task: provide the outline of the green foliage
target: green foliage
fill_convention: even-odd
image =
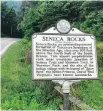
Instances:
[[[18,35],[24,37],[22,36],[27,36],[30,41],[31,39],[32,34],[38,32],[42,31],[55,24],[58,20],[63,18],[68,20],[74,25],[78,27],[82,30],[89,33],[94,34],[97,38],[99,40],[103,40],[103,26],[102,28],[103,22],[103,1],[63,1],[23,1],[22,0],[21,5],[22,3],[21,12],[16,13],[16,16],[14,9],[7,6],[6,2],[2,2],[1,5],[1,15],[2,25],[1,23],[2,32],[6,33],[10,35],[11,33],[11,29],[15,30],[12,33],[16,35],[17,35],[17,29],[18,31]],[[18,23],[18,28],[17,26]],[[4,30],[5,29],[7,30]]]
[[[54,89],[54,84],[49,81],[32,81],[32,77],[31,66],[30,64],[26,64],[22,61],[24,58],[25,52],[31,48],[31,42],[26,39],[22,39],[21,41],[17,42],[10,47],[5,54],[1,60],[1,89],[2,87],[1,96],[1,106],[2,110],[38,110],[42,109],[46,110],[50,109],[58,109],[58,106],[61,101],[62,101],[61,98],[58,98],[57,100],[58,95],[56,91]]]
[[[42,30],[50,26],[50,25],[54,25],[58,20],[63,18],[69,20],[71,22],[76,21],[74,20],[78,20],[80,8],[79,8],[83,2],[81,0],[80,2],[76,1],[52,1],[50,2],[46,2],[45,5],[46,5],[45,10],[44,17],[43,15],[44,18],[42,22],[41,30]]]
[[[77,26],[82,30],[85,32],[90,33],[96,36],[97,40],[102,40],[103,42],[103,10],[98,11],[100,12],[96,11],[98,12],[94,11],[96,12],[92,12],[88,15],[86,17],[84,22],[79,22],[75,24]]]
[[[83,21],[84,21],[86,17],[89,13],[97,11],[96,12],[100,11],[98,10],[103,10],[103,6],[102,8],[103,4],[103,2],[101,1],[87,1],[83,2],[83,3],[80,7],[81,12],[80,10],[80,16],[82,20]]]
[[[25,35],[30,38],[31,38],[31,35],[36,32],[39,32],[50,26],[55,24],[57,21],[58,20],[62,18],[65,18],[71,21],[78,17],[79,15],[79,8],[82,2],[72,2],[62,1],[64,2],[56,1],[48,1],[50,2],[45,1],[42,1],[38,2],[33,8],[33,4],[28,10],[28,7],[24,14],[23,21],[18,25],[18,29],[22,29],[23,30]]]
[[[102,110],[103,108],[103,42],[97,42],[97,47],[98,63],[98,73],[99,77],[98,75],[98,80],[84,80],[79,83],[79,84],[75,85],[74,84],[72,88],[71,86],[72,92],[72,94],[78,97],[83,101],[93,108],[98,110]]]
[[[22,17],[21,12],[16,12],[14,8],[9,6],[12,2],[16,4],[14,1],[7,1],[9,2],[2,1],[1,4],[1,32],[8,35],[8,36],[15,37],[19,37],[17,36],[21,37],[19,36],[23,35],[23,31],[21,30],[17,30],[18,23],[20,23],[20,20],[21,22],[23,15]],[[3,36],[2,34],[1,36]]]
[[[96,36],[98,40],[103,40],[103,26],[102,28],[103,22],[103,6],[102,8],[103,2],[101,1],[97,1],[99,2],[93,1],[58,1],[42,1],[36,2],[32,1],[34,2],[24,2],[24,9],[25,7],[24,16],[22,22],[18,25],[18,29],[21,29],[28,38],[31,39],[31,35],[34,33],[42,31],[55,24],[58,20],[63,18],[69,20],[74,25],[84,31],[95,35]]]
[[[103,67],[103,42],[99,42],[97,45],[97,49],[98,59],[98,67]]]
[[[19,31],[20,29],[24,31],[25,36],[29,37],[29,39],[31,39],[31,35],[35,32],[39,32],[40,30],[40,25],[39,27],[40,23],[38,22],[42,21],[43,17],[42,18],[44,11],[45,13],[44,9],[45,7],[44,3],[40,2],[38,4],[38,8],[36,4],[35,7],[29,8],[29,9],[25,11],[25,16],[24,14],[23,20],[18,26]]]
[[[1,22],[2,20],[1,25],[1,31],[4,33],[9,35],[14,36],[14,35],[16,31],[17,24],[16,19],[16,14],[14,9],[10,7],[8,7],[6,2],[1,2]]]

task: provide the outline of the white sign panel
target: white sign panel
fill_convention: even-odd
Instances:
[[[97,61],[95,37],[91,35],[87,34],[53,34],[43,33],[39,34],[40,33],[33,35],[32,42],[32,53],[33,73],[33,79],[53,79],[51,80],[58,79],[97,79],[98,72],[97,67]]]

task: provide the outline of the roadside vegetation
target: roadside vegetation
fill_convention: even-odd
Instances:
[[[1,79],[2,82],[1,87],[2,91],[1,100],[1,106],[2,110],[8,109],[9,110],[40,110],[38,109],[47,110],[55,109],[54,110],[58,109],[58,106],[61,102],[62,101],[60,97],[58,97],[58,95],[56,91],[54,90],[54,86],[52,82],[50,81],[32,81],[32,74],[31,69],[32,71],[31,64],[27,64],[27,62],[25,56],[25,52],[27,52],[31,47],[31,42],[28,42],[28,41],[24,39],[12,45],[7,51],[1,60],[1,74],[2,72]]]
[[[96,80],[82,80],[79,84],[75,85],[75,83],[72,88],[72,94],[79,98],[93,108],[98,110],[102,110],[103,108],[103,42],[97,42],[97,49],[98,65],[98,79]]]
[[[98,80],[83,80],[79,83],[77,84],[73,84],[71,88],[71,92],[72,94],[80,99],[91,107],[98,110],[102,110],[103,108],[103,1],[78,1],[80,2],[74,1],[71,2],[65,1],[22,1],[22,4],[21,11],[14,14],[15,13],[14,9],[8,10],[6,2],[2,2],[1,5],[1,19],[2,23],[1,25],[2,33],[4,33],[10,35],[15,35],[17,32],[18,37],[24,38],[20,41],[14,44],[10,47],[2,58],[1,61],[1,96],[1,108],[4,110],[24,110],[22,109],[29,110],[57,110],[59,106],[59,104],[62,104],[62,98],[60,94],[54,89],[55,84],[50,81],[32,81],[32,73],[31,68],[32,70],[31,61],[31,50],[32,46],[31,39],[31,35],[34,33],[42,31],[55,24],[58,20],[62,18],[66,19],[70,22],[72,26],[77,28],[86,33],[94,34],[97,40],[98,72]],[[12,24],[9,19],[4,19],[5,17],[9,18],[9,15],[14,18],[12,22]],[[15,28],[14,32],[10,30],[12,26]],[[16,25],[14,26],[13,25],[16,21]],[[14,20],[18,18],[18,21]],[[8,27],[6,27],[8,22]],[[5,28],[9,30],[4,30]]]
[[[25,55],[31,47],[31,42],[25,39],[22,40],[12,45],[7,51],[1,60],[1,74],[2,72],[1,79],[2,82],[1,87],[2,91],[1,102],[2,110],[6,109],[17,110],[21,109],[21,110],[25,109],[26,110],[35,110],[41,110],[39,109],[46,110],[56,110],[58,109],[60,104],[62,104],[62,98],[60,94],[54,89],[55,84],[54,84],[50,81],[32,81],[32,71],[31,73],[32,67],[30,63],[28,63],[27,55],[26,57]],[[73,86],[71,88],[71,93],[75,96],[79,98],[90,106],[96,109],[102,109],[103,107],[103,46],[102,42],[98,42],[97,44],[98,58],[98,65],[99,79],[97,80],[84,80],[82,81],[78,84],[77,85],[73,84]]]

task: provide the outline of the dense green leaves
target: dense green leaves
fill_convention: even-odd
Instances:
[[[11,2],[12,4],[12,1],[10,1],[10,3],[9,4],[9,1],[8,2],[2,1],[1,4],[1,32],[2,32],[1,36],[3,37],[5,34],[12,37],[20,37],[22,34],[23,36],[23,34],[22,30],[17,30],[17,27],[20,22],[21,21],[22,21],[23,16],[21,12],[16,10],[16,12],[14,8],[10,6],[10,5]],[[13,2],[14,3],[14,0]]]
[[[27,42],[29,41],[25,39],[20,40],[22,41],[17,42],[10,47],[7,51],[3,57],[1,61],[1,70],[2,74],[1,79],[1,84],[2,92],[1,90],[2,95],[1,100],[1,106],[2,110],[54,110],[58,109],[58,106],[62,100],[58,95],[57,91],[54,88],[54,84],[50,81],[32,81],[32,74],[31,67],[33,67],[29,64],[25,64],[25,54],[31,47],[31,41]]]
[[[97,38],[99,40],[103,40],[103,35],[102,37],[103,31],[103,26],[102,28],[103,22],[103,1],[63,1],[21,1],[21,12],[19,12],[15,13],[14,9],[7,6],[6,2],[2,2],[1,6],[1,15],[2,25],[1,23],[2,32],[11,35],[18,35],[23,37],[26,36],[26,38],[32,39],[31,38],[32,34],[38,32],[42,31],[55,24],[58,20],[63,18],[68,20],[73,25],[86,32],[94,34]],[[18,29],[18,34],[17,32]],[[18,27],[17,25],[18,23]],[[13,32],[12,30],[13,28]]]
[[[36,2],[36,4],[34,1],[25,3],[26,5],[23,6],[27,8],[26,9],[24,13],[23,21],[19,24],[18,29],[24,30],[23,31],[25,36],[26,36],[30,39],[32,34],[36,32],[39,32],[44,30],[45,29],[46,29],[52,25],[54,25],[59,19],[63,18],[68,20],[72,23],[77,25],[74,26],[78,27],[78,25],[80,29],[85,31],[86,32],[94,34],[96,37],[97,35],[97,39],[102,40],[103,36],[102,38],[103,27],[102,29],[103,19],[102,20],[103,16],[103,2],[101,1],[97,2],[93,1],[84,2],[86,1],[44,1]]]
[[[102,40],[103,42],[103,10],[98,11],[100,12],[92,12],[88,14],[85,18],[86,18],[85,21],[80,22],[82,23],[77,23],[76,26],[78,24],[79,29],[83,30],[85,32],[90,33],[96,36],[97,40]]]
[[[16,29],[17,25],[16,19],[16,15],[15,11],[12,7],[8,7],[6,3],[7,2],[2,2],[1,5],[2,6],[1,9],[1,22],[2,20],[1,25],[1,31],[4,33],[9,35],[10,36],[15,36]]]
[[[36,4],[35,7],[32,7],[28,9],[23,13],[25,13],[23,19],[23,20],[18,26],[19,31],[20,29],[23,30],[25,36],[30,36],[29,38],[31,38],[31,36],[34,32],[40,32],[40,26],[41,22],[43,19],[43,13],[45,12],[44,9],[45,11],[45,6],[43,5],[46,5],[42,2],[39,2],[37,6]]]

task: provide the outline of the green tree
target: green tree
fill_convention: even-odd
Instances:
[[[79,17],[80,13],[78,12],[80,12],[80,8],[79,8],[83,2],[74,1],[70,2],[72,1],[53,1],[49,2],[45,2],[46,6],[45,9],[46,7],[44,15],[43,19],[44,18],[42,22],[42,26],[41,29],[44,29],[49,26],[56,23],[58,20],[63,18],[69,20],[71,22],[77,21]]]
[[[25,36],[29,37],[30,39],[31,37],[31,35],[35,32],[39,32],[40,30],[40,26],[41,22],[43,19],[43,13],[45,12],[44,9],[45,11],[45,6],[44,2],[39,2],[39,3],[32,8],[33,7],[29,8],[27,9],[29,10],[26,10],[24,15],[23,20],[18,26],[18,30],[23,30]]]
[[[15,36],[16,29],[17,25],[16,16],[15,10],[11,7],[8,7],[6,2],[1,2],[1,32],[9,35],[10,36]]]
[[[90,13],[86,16],[86,20],[83,22],[80,23],[82,24],[79,24],[79,28],[82,30],[83,30],[88,33],[94,34],[97,38],[98,40],[102,40],[103,42],[103,10],[98,11],[100,12],[96,11]]]
[[[45,1],[41,1],[39,2],[35,5],[34,6],[32,5],[28,5],[31,7],[27,8],[27,9],[24,14],[23,21],[18,25],[18,29],[23,31],[25,35],[31,38],[31,36],[33,33],[34,32],[38,32],[42,31],[49,26],[55,24],[57,21],[58,20],[62,18],[68,19],[70,21],[77,19],[79,16],[79,8],[82,3],[83,2],[73,2],[61,1],[63,2],[59,1],[48,1],[50,2]],[[27,5],[26,7],[28,7]]]
[[[85,3],[84,1],[80,8],[80,17],[83,22],[85,20],[87,15],[92,12],[96,11],[97,13],[99,10],[103,10],[103,1],[86,1]]]
[[[36,32],[39,32],[44,30],[55,24],[58,20],[63,18],[66,19],[71,22],[72,25],[76,24],[76,26],[85,31],[96,35],[99,38],[101,38],[102,32],[102,22],[103,24],[102,18],[102,12],[101,12],[103,9],[103,2],[101,1],[66,1],[44,1],[34,2],[36,1],[30,2],[24,2],[26,1],[22,2],[26,5],[24,5],[25,9],[24,14],[22,22],[18,25],[18,29],[23,31],[25,36],[26,36],[30,39],[32,34]],[[94,33],[97,31],[97,28],[101,30],[98,31],[98,33]],[[99,22],[94,22],[97,21]],[[101,14],[99,14],[100,12]]]
[[[24,16],[24,13],[30,8],[32,8],[37,5],[38,1],[20,1],[22,2],[21,11]]]

